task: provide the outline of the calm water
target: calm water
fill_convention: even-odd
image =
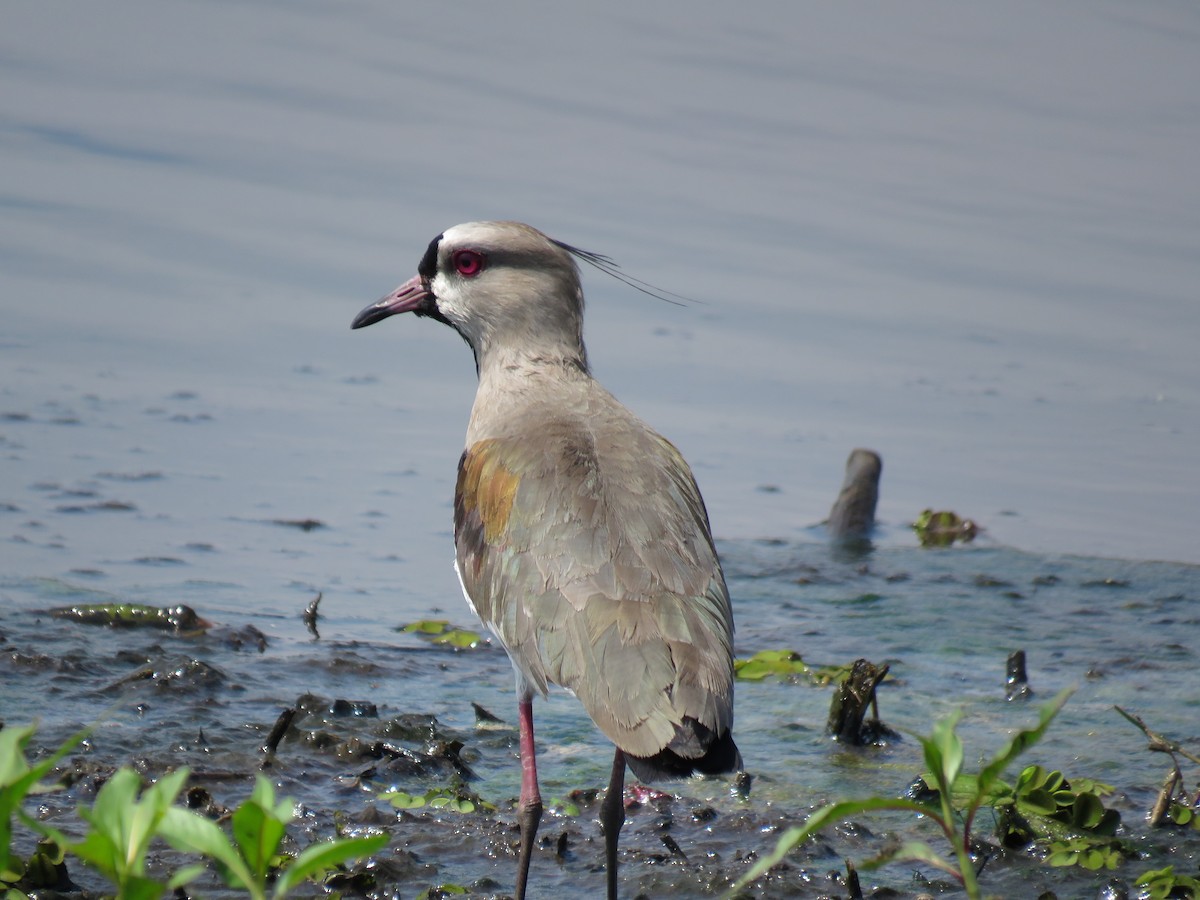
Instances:
[[[301,692],[380,694],[394,711],[418,708],[469,731],[471,699],[509,715],[510,674],[498,651],[449,658],[462,683],[428,670],[429,654],[390,628],[437,611],[470,625],[450,565],[450,495],[474,382],[468,351],[448,329],[407,319],[351,334],[351,317],[412,272],[428,240],[449,224],[476,218],[516,218],[620,261],[630,273],[703,302],[670,307],[589,271],[589,351],[600,379],[683,448],[698,474],[733,582],[741,653],[785,644],[821,661],[892,660],[898,683],[884,691],[884,718],[907,728],[966,703],[965,732],[981,752],[1034,714],[1002,703],[1004,654],[1024,646],[1041,697],[1070,682],[1081,686],[1038,762],[1112,772],[1135,819],[1162,766],[1109,706],[1127,703],[1179,738],[1195,738],[1200,482],[1200,370],[1193,357],[1200,326],[1200,186],[1192,160],[1200,139],[1200,20],[1189,6],[1164,3],[954,8],[922,3],[856,17],[849,8],[777,3],[746,11],[696,3],[587,12],[545,7],[406,10],[391,4],[115,2],[99,7],[23,3],[6,12],[0,56],[0,623],[14,653],[99,656],[67,678],[61,711],[42,705],[48,676],[9,661],[0,715],[15,722],[40,714],[53,734],[88,716],[87,684],[118,680],[121,648],[215,658],[244,690],[229,718],[265,725]],[[792,814],[826,798],[894,788],[918,766],[911,745],[888,751],[884,772],[832,753],[820,734],[829,696],[806,687],[745,686],[737,712],[759,783],[736,848],[767,841],[754,830],[778,804]],[[258,625],[272,641],[265,656],[46,623],[31,612],[80,597],[191,604],[215,622]],[[851,447],[871,446],[883,454],[882,534],[865,573],[829,558],[819,532]],[[564,697],[543,715],[554,790],[604,780],[603,750]],[[986,527],[978,548],[922,553],[905,525],[925,506],[954,509]],[[483,795],[515,791],[515,770],[502,747],[482,760]],[[322,641],[311,645],[296,615],[321,590]],[[311,662],[365,654],[366,684],[330,663],[313,684]],[[276,522],[304,518],[326,526],[306,532]],[[126,734],[107,753],[135,752]]]

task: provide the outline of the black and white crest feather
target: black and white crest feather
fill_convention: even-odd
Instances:
[[[557,240],[551,239],[553,243],[582,261],[640,292],[660,300],[679,306],[699,302],[692,298],[663,289],[628,274],[609,256],[579,248]]]

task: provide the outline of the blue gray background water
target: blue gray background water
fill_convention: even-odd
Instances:
[[[785,644],[821,661],[896,660],[884,717],[913,728],[965,702],[968,734],[990,747],[1016,723],[997,693],[1005,653],[1023,645],[1041,693],[1081,683],[1045,762],[1114,769],[1137,792],[1162,776],[1107,707],[1122,701],[1194,739],[1198,508],[1200,276],[1200,98],[1200,17],[1175,3],[955,6],[927,2],[871,10],[811,4],[612,6],[586,11],[545,4],[409,7],[387,4],[116,2],[13,4],[0,34],[0,598],[10,641],[36,644],[35,610],[82,596],[194,605],[212,620],[262,627],[278,660],[315,653],[295,615],[320,590],[328,653],[365,641],[375,654],[410,645],[389,629],[437,611],[470,625],[451,569],[450,496],[474,382],[469,353],[448,329],[406,318],[351,334],[353,313],[410,275],[427,242],[446,226],[475,218],[516,218],[617,260],[629,273],[702,302],[673,307],[587,271],[589,355],[604,384],[678,444],[695,467],[732,580],[740,653]],[[740,690],[738,720],[763,799],[797,807],[882,788],[875,768],[840,765],[820,736],[828,695],[763,685]],[[881,532],[865,572],[829,557],[820,530],[851,447],[870,446],[884,455]],[[468,722],[467,698],[504,712],[511,686],[502,658],[462,684],[418,665],[370,684],[380,702]],[[544,705],[546,752],[566,758],[565,783],[603,779],[602,748],[566,697]],[[926,506],[955,509],[987,529],[976,549],[923,553],[905,524]],[[46,713],[27,671],[9,666],[2,714],[9,722]],[[298,666],[276,693],[255,693],[259,718],[310,686]],[[497,762],[485,790],[511,791],[516,771]],[[273,523],[307,517],[326,525],[309,533]],[[102,656],[105,632],[74,638]],[[890,763],[919,768],[910,745]]]

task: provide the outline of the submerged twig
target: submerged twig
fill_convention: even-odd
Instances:
[[[1022,648],[1010,654],[1006,663],[1006,700],[1010,701],[1019,700],[1028,700],[1034,693],[1029,685],[1026,667],[1026,653]]]
[[[1114,705],[1114,709],[1143,732],[1149,740],[1148,749],[1155,752],[1162,752],[1179,755],[1200,766],[1200,756],[1191,753],[1179,744],[1151,730],[1141,718],[1124,710],[1119,706]]]
[[[849,858],[844,860],[847,873],[847,887],[849,892],[850,900],[863,900],[863,894],[858,873],[854,865]]]
[[[279,744],[291,725],[297,713],[296,707],[288,707],[283,710],[277,719],[262,748],[266,756],[261,767],[265,768],[270,765]]]
[[[1168,823],[1170,816],[1170,809],[1182,782],[1182,774],[1177,765],[1168,772],[1162,788],[1150,813],[1149,824],[1156,827]]]
[[[317,596],[308,604],[302,616],[302,618],[308,630],[316,640],[320,638],[317,628],[317,622],[319,617],[318,608],[324,593],[319,592]]]

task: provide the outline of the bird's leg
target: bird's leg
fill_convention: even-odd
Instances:
[[[533,725],[532,696],[523,696],[519,702],[519,746],[522,771],[522,781],[519,812],[520,842],[517,877],[515,890],[516,900],[524,900],[533,847],[543,808],[537,776]]]
[[[623,751],[616,749],[610,781],[600,812],[600,819],[604,833],[607,877],[607,900],[617,900],[617,854],[619,835],[625,819],[625,811],[623,794],[626,763]]]

